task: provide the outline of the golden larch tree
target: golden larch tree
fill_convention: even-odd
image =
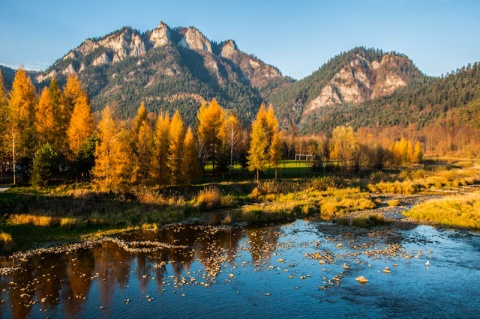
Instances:
[[[95,151],[95,165],[93,169],[93,174],[95,179],[95,183],[104,189],[110,189],[114,187],[115,171],[114,167],[115,163],[115,147],[118,130],[116,121],[113,118],[111,109],[109,105],[107,105],[102,112],[102,118],[98,125],[98,136],[99,142]]]
[[[39,102],[38,107],[36,114],[36,127],[38,134],[38,142],[40,146],[48,142],[52,145],[56,137],[57,124],[55,120],[55,114],[49,90],[45,87],[42,92]]]
[[[150,171],[152,168],[152,160],[153,146],[154,142],[152,130],[147,120],[144,120],[139,128],[137,137],[135,145],[136,163],[137,167],[135,171],[137,180],[137,183],[144,184],[150,184]]]
[[[36,138],[36,129],[35,124],[36,118],[35,114],[38,101],[35,88],[25,70],[19,69],[16,73],[13,81],[12,88],[8,102],[9,126],[10,133],[13,164],[14,169],[18,157],[24,158],[30,161],[34,156],[37,143]]]
[[[191,128],[189,126],[185,135],[183,146],[182,166],[181,173],[182,171],[183,180],[182,182],[187,185],[189,185],[193,182],[198,180],[201,174],[199,165],[198,156],[194,135]]]
[[[91,111],[89,100],[87,94],[81,94],[76,100],[73,111],[67,131],[68,141],[69,148],[76,157],[81,148],[83,143],[86,143],[93,133],[94,127],[93,117]]]
[[[155,129],[154,138],[154,145],[152,153],[153,158],[152,163],[151,176],[154,183],[160,185],[167,185],[170,180],[169,170],[167,165],[168,161],[168,153],[170,142],[170,117],[166,114],[160,114],[157,120]]]
[[[260,108],[256,118],[252,124],[252,128],[250,146],[247,157],[248,163],[248,169],[251,171],[256,171],[256,180],[259,181],[259,172],[264,170],[268,164],[269,160],[269,155],[267,151],[269,146],[269,142],[268,138],[271,131],[268,125],[267,120],[267,114],[266,109],[263,103]]]
[[[216,99],[212,99],[208,106],[203,102],[197,115],[198,123],[198,134],[199,144],[201,145],[202,159],[203,160],[210,158],[212,159],[213,169],[213,174],[215,174],[216,155],[220,148],[224,133],[222,129],[224,126],[224,110],[218,103]]]
[[[171,184],[176,185],[180,184],[181,180],[181,166],[183,151],[183,145],[185,133],[185,126],[182,118],[177,110],[172,118],[170,126],[169,142],[168,157],[167,165],[169,169],[170,173],[170,180]]]

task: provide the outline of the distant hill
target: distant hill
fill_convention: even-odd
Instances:
[[[12,85],[16,70],[6,66],[0,65],[0,70],[2,73],[4,81],[4,85],[5,87],[8,91],[11,90]]]
[[[350,107],[341,106],[326,108],[304,121],[303,126],[304,132],[331,131],[335,126],[348,124],[357,129],[363,127],[376,127],[399,126],[405,127],[413,125],[417,128],[421,129],[435,122],[452,114],[462,114],[463,119],[458,125],[479,125],[469,120],[466,112],[480,112],[480,110],[475,111],[475,107],[468,104],[480,97],[480,64],[474,63],[442,78],[417,80],[410,85],[390,95],[366,101]]]
[[[419,85],[428,82],[429,78],[422,74],[407,56],[393,52],[384,52],[380,50],[360,47],[338,55],[331,59],[311,75],[299,81],[272,94],[269,100],[275,107],[283,126],[287,127],[291,124],[299,124],[302,128],[304,123],[310,123],[318,119],[318,115],[326,112],[333,107],[342,106],[348,111],[349,107],[390,95],[399,90],[412,84]],[[306,130],[310,131],[314,125],[310,124]]]
[[[141,101],[144,101],[149,111],[167,110],[171,113],[178,108],[189,124],[194,124],[196,113],[202,101],[216,98],[222,106],[236,110],[242,120],[247,123],[253,118],[263,100],[281,87],[289,85],[294,80],[283,76],[279,70],[255,57],[240,51],[234,41],[230,40],[219,43],[209,41],[197,28],[172,28],[161,22],[154,30],[142,33],[127,26],[100,38],[88,39],[57,61],[45,71],[34,77],[39,86],[47,85],[53,76],[61,85],[65,80],[67,75],[73,72],[78,73],[91,98],[94,110],[100,110],[108,103],[113,105],[127,117],[134,116]]]

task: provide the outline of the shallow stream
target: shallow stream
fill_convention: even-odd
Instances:
[[[356,231],[320,221],[298,220],[292,223],[251,229],[192,225],[174,225],[155,231],[136,232],[100,241],[18,255],[2,262],[2,275],[0,279],[0,318],[7,318],[297,318],[335,318],[350,317],[375,318],[480,318],[480,233],[439,229],[428,226],[419,226],[404,230]],[[355,279],[360,276],[366,277],[369,282],[360,285]]]

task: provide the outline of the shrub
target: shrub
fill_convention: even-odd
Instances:
[[[50,144],[48,142],[36,151],[33,161],[33,166],[32,173],[31,182],[33,186],[38,186],[42,187],[47,185],[48,181],[54,176],[58,169],[58,155]]]
[[[399,205],[401,203],[397,200],[394,199],[387,201],[387,205],[393,207],[395,207]]]
[[[13,247],[14,243],[12,238],[10,234],[4,232],[0,232],[0,246],[3,251],[10,251]]]
[[[220,205],[222,196],[221,197],[221,192],[217,187],[213,186],[205,188],[201,190],[197,196],[196,200],[197,204],[203,207],[211,208]]]
[[[157,231],[158,229],[158,225],[155,223],[144,223],[141,225],[141,229],[143,230],[152,231]]]

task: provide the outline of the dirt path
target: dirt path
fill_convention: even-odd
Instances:
[[[10,189],[10,187],[4,186],[0,186],[0,193],[3,192],[8,191],[6,190]]]

